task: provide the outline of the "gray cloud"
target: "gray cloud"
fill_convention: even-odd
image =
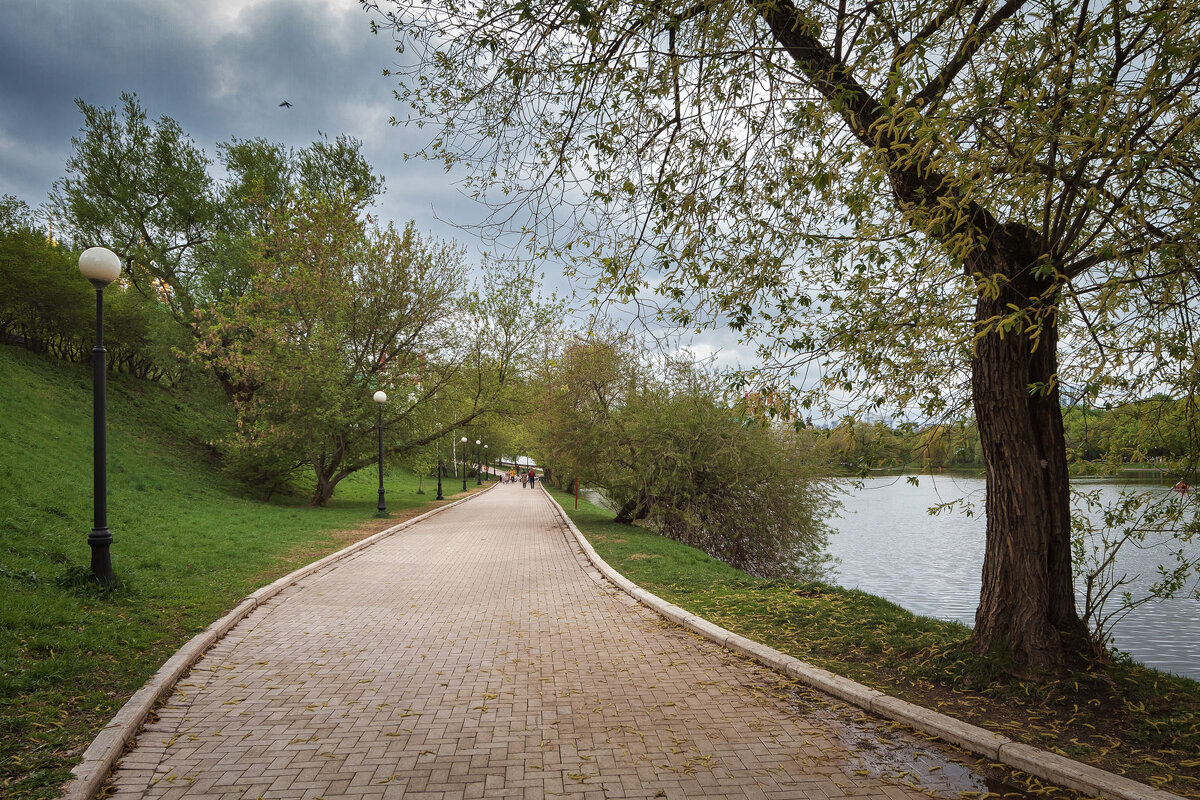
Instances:
[[[398,221],[414,218],[420,227],[446,237],[467,238],[437,218],[469,222],[481,216],[474,204],[460,195],[438,165],[403,159],[403,152],[417,150],[423,140],[413,131],[388,124],[397,107],[390,80],[380,74],[397,56],[390,38],[370,34],[367,16],[352,2],[327,3],[320,0],[267,0],[196,3],[177,0],[73,0],[45,4],[0,0],[0,110],[0,192],[14,194],[35,207],[44,202],[54,180],[61,176],[81,120],[74,99],[105,107],[118,104],[121,92],[135,92],[151,117],[172,116],[211,157],[218,142],[259,136],[300,148],[324,134],[348,133],[362,140],[369,160],[388,179],[381,214]],[[291,108],[278,107],[283,99],[293,103]]]

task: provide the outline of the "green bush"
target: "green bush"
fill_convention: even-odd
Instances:
[[[566,344],[549,364],[538,394],[539,409],[531,424],[536,459],[548,474],[564,478],[564,488],[575,480],[602,491],[621,523],[643,521],[657,532],[693,546],[755,576],[819,577],[824,563],[827,529],[822,521],[833,504],[829,486],[815,477],[819,459],[811,437],[801,437],[784,422],[759,420],[725,401],[720,379],[688,361],[657,362],[624,335],[594,336]]]
[[[696,548],[757,577],[786,576],[812,580],[822,576],[828,530],[822,520],[832,500],[828,485],[814,477],[809,466],[813,463],[791,431],[740,418],[705,394],[672,397],[646,415],[641,436],[655,476],[647,517],[652,526],[663,534]]]

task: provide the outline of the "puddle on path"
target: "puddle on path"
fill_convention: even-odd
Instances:
[[[1035,793],[1003,781],[984,765],[969,763],[976,756],[963,752],[961,761],[953,758],[950,751],[939,744],[924,741],[906,729],[847,706],[831,707],[825,703],[813,702],[804,696],[811,690],[799,689],[795,698],[798,705],[806,708],[806,712],[827,723],[830,731],[853,755],[849,770],[852,774],[877,776],[905,784],[938,798],[985,795],[1012,800],[1045,800],[1049,798],[1076,798],[1081,796],[1067,790]]]

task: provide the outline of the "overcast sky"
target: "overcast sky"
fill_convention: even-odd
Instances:
[[[121,92],[135,92],[149,115],[174,117],[210,157],[216,156],[216,144],[233,138],[263,137],[299,148],[324,134],[348,133],[362,140],[369,161],[387,178],[387,190],[381,202],[383,217],[399,222],[412,217],[423,230],[466,238],[437,221],[437,217],[468,221],[479,214],[457,192],[439,166],[401,159],[404,152],[420,148],[417,131],[389,125],[389,116],[403,111],[391,95],[392,81],[380,73],[394,62],[395,52],[389,36],[370,34],[367,15],[351,0],[59,0],[51,3],[0,0],[0,192],[13,194],[35,207],[43,203],[54,179],[59,178],[83,119],[73,100],[109,107],[119,105]]]
[[[212,159],[218,142],[261,137],[301,149],[319,136],[345,133],[361,139],[367,159],[387,180],[380,206],[382,217],[401,223],[414,218],[420,230],[463,242],[477,256],[484,246],[446,221],[468,226],[484,214],[459,191],[440,165],[402,158],[405,152],[419,151],[432,131],[392,126],[388,118],[406,111],[392,95],[395,79],[381,75],[398,58],[389,34],[371,34],[368,17],[355,0],[61,0],[39,3],[28,0],[0,0],[0,194],[12,194],[36,208],[44,204],[54,181],[61,176],[82,121],[74,99],[109,108],[119,105],[121,92],[134,92],[150,117],[171,116]],[[720,341],[730,364],[736,357],[732,338],[715,331],[693,345],[699,355],[708,355]],[[571,290],[555,264],[545,265],[546,287],[567,295]]]

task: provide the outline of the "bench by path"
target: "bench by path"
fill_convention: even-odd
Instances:
[[[509,483],[430,517],[298,582],[256,609],[210,649],[177,686],[119,763],[112,780],[113,800],[140,798],[298,798],[622,798],[923,798],[918,791],[861,770],[861,760],[846,745],[872,734],[832,710],[838,702],[795,687],[790,680],[664,620],[606,582],[587,564],[544,494]]]

